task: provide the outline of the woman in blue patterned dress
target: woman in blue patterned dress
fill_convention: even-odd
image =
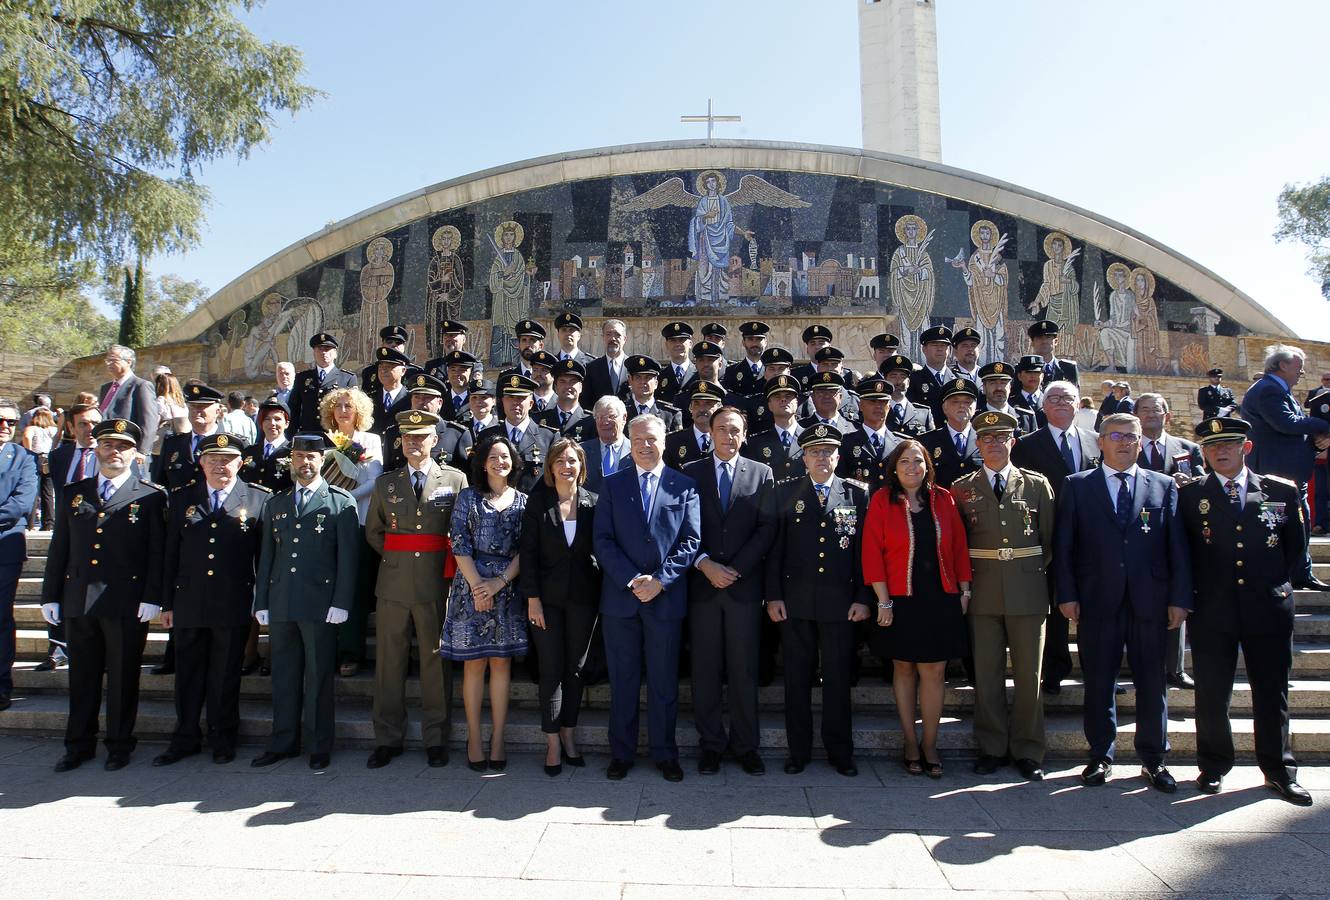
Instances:
[[[449,531],[457,568],[448,599],[439,650],[441,657],[464,661],[462,693],[468,728],[467,739],[468,766],[476,771],[505,768],[504,729],[509,698],[512,657],[528,653],[526,603],[515,596],[513,585],[519,571],[519,537],[527,496],[515,488],[523,465],[517,449],[505,435],[496,435],[481,442],[472,455],[472,486],[459,493]],[[487,669],[489,674],[492,731],[488,760],[482,746],[481,713]]]

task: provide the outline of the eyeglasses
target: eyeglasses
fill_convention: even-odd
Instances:
[[[1013,437],[1013,433],[1008,432],[996,434],[984,434],[976,436],[978,443],[987,445],[1005,443]]]
[[[16,418],[0,418],[0,426],[4,426],[12,428],[16,426],[19,420]]]
[[[1116,443],[1140,443],[1141,435],[1135,432],[1128,432],[1114,431],[1106,434],[1109,439]]]
[[[1055,405],[1074,405],[1077,401],[1071,397],[1059,394],[1045,395],[1044,402]]]

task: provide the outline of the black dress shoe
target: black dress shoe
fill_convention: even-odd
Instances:
[[[1093,759],[1082,771],[1079,778],[1086,786],[1096,786],[1103,785],[1112,772],[1112,765],[1106,758]]]
[[[330,755],[325,753],[317,754],[310,754],[309,761],[309,768],[315,770],[322,770],[328,768],[330,764]]]
[[[1006,759],[1002,757],[984,754],[980,756],[973,764],[972,769],[975,774],[984,775],[990,775],[1006,764]]]
[[[487,759],[483,759],[478,761],[471,760],[468,758],[467,766],[473,771],[481,773],[488,771],[489,764]]]
[[[90,751],[84,752],[67,752],[55,765],[54,772],[64,772],[73,770],[78,768],[85,762],[94,758],[95,754]]]
[[[447,747],[441,746],[427,747],[427,762],[429,766],[433,768],[441,768],[447,766],[449,759]]]
[[[1048,681],[1044,681],[1041,686],[1043,694],[1052,696],[1056,696],[1060,694],[1062,689],[1060,682]]]
[[[239,674],[243,677],[250,676],[257,672],[260,664],[258,658],[250,662],[243,663]]]
[[[859,774],[857,767],[853,760],[831,761],[832,766],[838,774],[847,777],[855,777]]]
[[[698,773],[704,775],[711,775],[718,774],[720,770],[721,760],[721,754],[710,750],[703,750],[699,759],[698,766]]]
[[[488,770],[501,772],[506,769],[507,759],[491,759],[488,762]]]
[[[615,758],[612,759],[606,771],[607,778],[611,780],[623,780],[634,765],[632,761]]]
[[[1028,758],[1023,758],[1015,760],[1015,765],[1022,777],[1029,781],[1043,781],[1045,774],[1040,764],[1033,760]]]
[[[173,748],[169,748],[152,759],[152,766],[157,767],[169,766],[185,758],[198,754],[200,750],[185,751]]]
[[[1179,674],[1171,675],[1167,678],[1167,684],[1175,688],[1190,690],[1194,689],[1195,685],[1193,678],[1184,672]]]
[[[1151,785],[1161,792],[1171,794],[1177,792],[1177,784],[1175,779],[1163,764],[1143,765],[1140,773],[1147,778]]]
[[[783,770],[786,774],[795,775],[802,773],[806,766],[805,762],[792,758],[788,758],[784,761]]]
[[[374,769],[382,768],[387,765],[394,759],[403,753],[402,747],[377,746],[372,752],[367,760],[367,768]]]
[[[1281,782],[1267,780],[1266,785],[1283,799],[1295,805],[1302,806],[1309,806],[1313,805],[1313,799],[1309,792],[1295,781]]]
[[[756,751],[749,751],[741,756],[739,761],[742,768],[745,773],[751,776],[761,776],[766,774],[766,768],[764,762]]]
[[[1330,585],[1313,576],[1305,580],[1295,582],[1293,585],[1295,589],[1321,591],[1330,591]]]
[[[1206,794],[1219,794],[1222,788],[1222,776],[1214,775],[1202,772],[1195,778],[1195,785],[1200,792]]]
[[[561,763],[553,765],[545,764],[543,767],[545,774],[550,777],[556,777],[560,775],[563,767]]]
[[[270,766],[287,759],[294,758],[300,754],[293,752],[278,752],[266,751],[251,761],[251,766],[256,768]]]
[[[103,767],[107,771],[117,771],[128,766],[130,761],[130,753],[121,751],[109,753]]]
[[[677,760],[666,760],[657,762],[656,766],[666,781],[673,783],[677,783],[682,781],[684,777],[684,773]]]
[[[175,667],[173,663],[164,663],[154,666],[150,670],[150,674],[157,676],[172,675],[175,673]]]
[[[268,662],[265,661],[260,664],[258,673],[262,677],[271,677],[271,668]]]
[[[212,754],[212,759],[214,764],[225,765],[234,761],[236,754],[233,749],[215,749]]]
[[[582,768],[586,766],[585,758],[581,755],[572,756],[567,753],[566,749],[561,750],[563,763],[575,768]]]

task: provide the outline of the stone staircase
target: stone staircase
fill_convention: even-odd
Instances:
[[[28,535],[30,560],[24,566],[15,608],[18,631],[18,661],[14,673],[14,705],[0,716],[0,733],[57,736],[63,732],[67,706],[68,670],[40,673],[32,670],[44,657],[48,643],[40,611],[40,593],[49,534]],[[1303,762],[1330,760],[1330,593],[1298,592],[1290,704],[1295,752]],[[856,746],[861,754],[895,756],[902,744],[891,687],[883,683],[878,661],[864,656],[864,671],[854,694]],[[152,676],[147,668],[160,658],[168,636],[154,623],[148,638],[137,732],[144,739],[167,739],[173,727],[172,676]],[[1085,754],[1080,714],[1083,692],[1077,668],[1058,696],[1046,698],[1049,752],[1052,757],[1077,759]],[[372,671],[337,681],[337,731],[339,747],[373,747],[371,716],[373,685]],[[939,749],[950,755],[971,755],[976,751],[971,731],[973,692],[961,679],[948,680]],[[507,739],[513,750],[544,748],[535,685],[524,679],[519,666],[514,678]],[[270,679],[253,675],[242,680],[242,739],[259,745],[270,729]],[[604,683],[587,689],[580,729],[580,745],[594,753],[608,753],[609,688]],[[1195,752],[1194,697],[1192,691],[1169,690],[1170,737],[1175,753],[1184,759]],[[782,755],[785,746],[780,678],[760,691],[763,749],[771,759]],[[1232,707],[1234,735],[1240,757],[1253,758],[1250,692],[1241,658]],[[1128,692],[1119,698],[1119,748],[1130,760],[1135,699],[1125,667],[1122,681]],[[696,750],[697,738],[691,719],[691,686],[686,679],[681,683],[678,743],[685,752]],[[1330,539],[1313,539],[1312,552],[1317,577],[1330,582]],[[460,748],[465,729],[461,712],[459,669],[453,743]],[[407,743],[419,743],[419,726],[413,711]],[[413,677],[408,684],[408,697],[419,697],[419,683]],[[370,655],[373,651],[373,619],[371,615]],[[821,704],[818,690],[814,691],[815,709]]]

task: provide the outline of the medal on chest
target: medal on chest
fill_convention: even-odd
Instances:
[[[249,527],[247,508],[242,507],[238,509],[239,521],[239,527],[242,532],[247,532]]]
[[[1141,522],[1141,529],[1142,533],[1148,533],[1152,530],[1150,526],[1150,511],[1147,509],[1142,509],[1140,516]]]
[[[316,518],[316,523],[315,532],[320,534],[324,532],[323,522],[327,514],[319,513]]]
[[[139,514],[140,504],[136,500],[129,505],[129,510],[128,521],[132,524],[136,524],[139,519],[138,512]]]

